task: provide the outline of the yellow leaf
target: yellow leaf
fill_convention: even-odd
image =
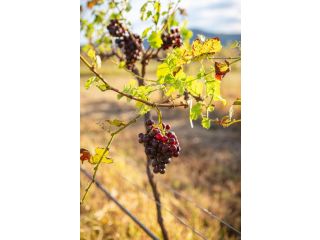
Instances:
[[[96,54],[94,49],[90,48],[87,53],[88,57],[93,61],[95,61],[96,57]]]
[[[94,164],[98,164],[100,161],[101,159],[101,163],[112,163],[113,161],[112,159],[107,157],[109,153],[109,151],[104,148],[96,148],[95,151],[95,155],[92,156],[90,160],[90,163]]]
[[[170,74],[170,69],[167,63],[163,63],[159,65],[157,69],[157,77],[160,78],[166,76],[168,74]]]
[[[220,38],[210,38],[212,39],[208,39],[203,42],[202,42],[198,39],[193,42],[192,47],[192,53],[193,57],[197,58],[198,57],[204,57],[215,54],[216,53],[220,51],[221,51],[222,47],[221,43],[219,39]]]

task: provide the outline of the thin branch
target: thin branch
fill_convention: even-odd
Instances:
[[[188,105],[184,103],[176,104],[167,104],[155,103],[151,102],[141,99],[129,94],[123,92],[113,87],[104,80],[104,79],[86,59],[81,55],[80,54],[80,58],[83,63],[106,85],[107,89],[118,93],[119,94],[133,100],[144,103],[145,104],[152,107],[169,108],[179,107],[183,107],[187,108],[188,106]]]
[[[147,159],[146,166],[146,170],[149,181],[150,184],[153,190],[153,194],[158,203],[160,203],[160,196],[153,178],[153,174],[150,170],[150,159],[146,155]],[[169,240],[167,231],[163,220],[161,208],[161,204],[156,204],[157,216],[157,220],[159,225],[161,229],[162,235],[164,240]],[[137,77],[137,79],[139,86],[144,86],[144,82],[143,77],[144,77],[147,64],[148,63],[144,62],[142,64],[142,68],[143,72],[140,75],[139,71],[135,66],[132,71],[138,76],[142,77]],[[145,122],[145,128],[147,127],[146,124],[147,120],[151,119],[151,115],[149,110],[144,116]],[[159,121],[161,122],[162,120],[161,113],[157,106],[156,109],[158,112]]]
[[[91,182],[88,185],[85,190],[85,192],[81,200],[80,204],[82,204],[86,197],[88,192],[95,180],[98,169],[100,165],[105,154],[109,151],[110,145],[111,145],[113,140],[116,135],[130,125],[136,122],[139,117],[140,119],[141,115],[137,115],[136,117],[123,126],[121,127],[117,130],[111,133],[111,136],[100,158],[98,162],[94,168],[94,171]]]
[[[151,186],[154,198],[155,202],[156,200],[157,215],[157,219],[161,229],[163,237],[164,240],[168,240],[168,234],[166,229],[164,225],[163,218],[161,212],[161,202],[160,195],[157,188],[156,184],[154,181],[154,176],[150,169],[151,160],[148,157],[147,160],[146,170],[149,182],[149,183]]]

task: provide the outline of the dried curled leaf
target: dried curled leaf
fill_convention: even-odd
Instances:
[[[98,162],[99,164],[100,158],[102,163],[112,163],[113,161],[112,159],[107,157],[109,153],[109,150],[105,151],[105,148],[96,148],[95,151],[95,155],[92,156],[92,155],[89,150],[88,150],[84,148],[80,148],[80,159],[82,163],[85,161],[87,161],[92,164],[97,164]]]
[[[91,157],[91,153],[86,149],[82,148],[80,148],[80,159],[82,163],[85,161],[90,161]]]
[[[104,120],[111,125],[118,127],[125,126],[126,124],[126,123],[122,121],[117,119],[111,120],[110,120],[106,119],[108,120]]]
[[[218,63],[220,62],[215,62],[215,66],[214,64],[215,70],[215,78],[219,80],[221,80],[230,70],[230,65],[228,61],[224,61],[226,62]]]

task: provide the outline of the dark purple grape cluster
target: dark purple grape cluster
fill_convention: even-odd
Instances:
[[[135,34],[130,35],[128,34],[121,38],[117,39],[116,44],[117,42],[118,47],[122,49],[125,55],[126,59],[126,67],[131,70],[132,70],[133,67],[136,61],[140,58],[142,50],[142,40],[139,35]]]
[[[170,30],[170,33],[164,32],[166,33],[162,33],[161,37],[163,42],[162,48],[165,50],[171,48],[169,47],[177,48],[175,47],[180,47],[182,45],[182,41],[179,29],[177,28]]]
[[[126,67],[130,70],[132,70],[136,61],[140,58],[143,46],[142,44],[142,40],[140,36],[136,34],[130,34],[122,25],[118,20],[111,20],[110,24],[106,27],[109,31],[110,35],[116,37],[115,43],[116,43],[118,47],[122,50],[125,56],[126,62]]]
[[[169,124],[162,123],[162,128],[158,127],[153,121],[149,119],[146,123],[147,129],[147,134],[141,133],[139,135],[139,143],[143,143],[145,147],[145,151],[148,157],[151,161],[154,173],[159,173],[164,174],[166,170],[165,166],[171,162],[171,157],[178,157],[180,153],[181,148],[180,148],[178,140],[174,132],[169,130],[171,129]]]
[[[126,29],[123,26],[117,19],[114,19],[110,21],[110,23],[107,27],[108,30],[111,36],[118,37],[122,37],[126,33]]]

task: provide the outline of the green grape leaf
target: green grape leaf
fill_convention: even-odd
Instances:
[[[117,5],[118,4],[114,1],[110,1],[109,3],[109,7],[110,9],[114,9]]]
[[[154,4],[154,6],[153,6],[155,10],[155,15],[154,13],[153,20],[156,25],[157,25],[159,20],[161,8],[161,6],[160,2],[156,1]]]
[[[211,125],[211,120],[209,118],[205,117],[203,117],[201,123],[201,124],[204,128],[209,129]]]
[[[103,83],[98,83],[100,84],[96,84],[96,85],[101,91],[105,91],[109,89],[109,86],[107,84]]]
[[[94,77],[90,77],[85,83],[85,88],[88,90],[92,84],[96,82],[98,80],[96,76],[92,76]]]
[[[160,78],[164,77],[171,73],[170,69],[167,63],[163,63],[159,65],[158,64],[157,71],[157,77]]]
[[[95,61],[96,57],[96,54],[94,49],[90,48],[87,53],[88,57],[93,61]]]
[[[156,49],[160,48],[163,42],[161,38],[161,31],[153,31],[150,35],[148,39],[148,43],[149,43],[151,47]]]
[[[139,110],[139,114],[142,115],[143,115],[150,111],[151,109],[151,107],[141,102],[136,102],[136,106]]]
[[[197,120],[201,114],[202,106],[203,105],[199,102],[194,105],[192,107],[190,111],[190,119],[193,120]]]
[[[141,37],[144,38],[146,38],[148,34],[148,33],[151,29],[151,27],[147,27],[149,28],[146,28],[143,32]]]
[[[146,21],[152,14],[153,13],[149,10],[148,12],[147,9],[149,3],[150,3],[149,1],[145,3],[145,5],[144,3],[140,9],[140,18],[142,21]]]
[[[226,101],[221,95],[221,81],[213,79],[211,76],[207,76],[206,79],[207,80],[205,84],[206,86],[206,91],[207,95],[213,97],[213,100],[216,101],[221,101],[225,106],[227,102]]]
[[[193,81],[192,80],[191,85],[189,89],[193,94],[198,96],[202,94],[203,89],[203,85],[204,86],[202,82],[198,81]]]
[[[176,90],[177,89],[173,86],[171,86],[165,93],[165,95],[169,97],[169,96],[173,95],[173,94]]]
[[[127,5],[125,9],[126,12],[130,12],[131,8],[132,10],[132,4],[131,6],[130,2],[127,2]]]

